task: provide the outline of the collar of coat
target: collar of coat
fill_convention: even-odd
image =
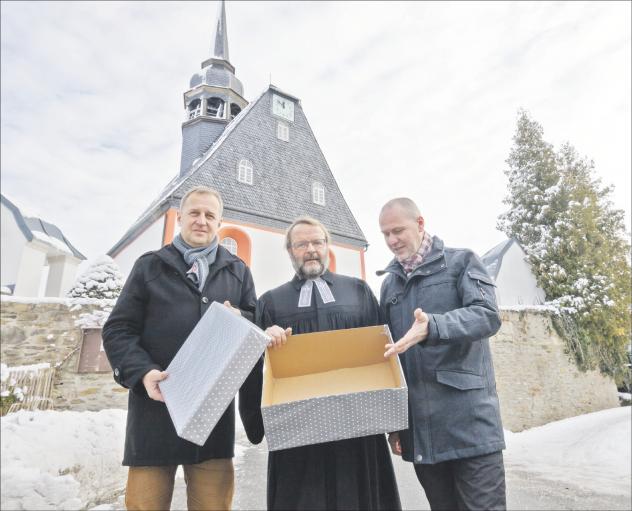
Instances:
[[[393,258],[384,270],[375,271],[377,276],[381,276],[387,273],[391,273],[400,277],[405,280],[419,275],[426,276],[443,270],[446,266],[444,247],[444,242],[436,236],[433,236],[433,243],[430,251],[426,256],[421,264],[407,277],[397,259]]]
[[[299,291],[306,280],[301,278],[295,274],[294,278],[291,281],[291,283],[296,290]],[[327,269],[320,277],[327,282],[327,284],[331,286],[333,283],[333,274]]]
[[[184,277],[186,281],[192,284],[197,289],[190,279],[186,278],[186,273],[189,268],[182,255],[172,244],[168,244],[155,252],[155,255],[161,259],[165,263],[179,272]],[[232,254],[226,249],[222,245],[218,246],[217,255],[215,261],[211,266],[206,280],[207,284],[217,272],[226,267],[231,267],[236,263],[243,262],[237,257]]]

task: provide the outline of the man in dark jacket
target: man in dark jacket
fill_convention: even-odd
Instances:
[[[218,243],[218,230],[221,223],[223,207],[221,197],[216,191],[205,187],[194,187],[182,199],[178,216],[181,231],[172,243],[155,252],[146,253],[137,260],[112,312],[103,329],[103,344],[117,382],[130,390],[123,464],[129,466],[126,499],[127,509],[170,509],[177,465],[183,465],[187,489],[188,509],[230,509],[234,485],[234,402],[230,405],[202,447],[178,437],[157,383],[168,377],[165,369],[212,302],[219,301],[249,319],[253,320],[256,301],[253,279],[247,266]],[[256,367],[240,390],[239,409],[248,434],[250,420],[258,415],[259,403],[260,367]],[[261,433],[256,433],[252,441],[261,442]]]
[[[505,482],[502,451],[505,447],[494,374],[488,338],[499,330],[500,324],[493,283],[478,257],[471,250],[447,248],[439,238],[430,236],[424,229],[424,220],[414,202],[406,198],[398,198],[385,203],[378,220],[386,243],[395,257],[381,274],[388,274],[381,288],[381,306],[396,343],[387,346],[385,356],[399,354],[409,389],[409,429],[389,435],[391,450],[413,464],[418,478],[425,491],[432,509],[506,509]]]

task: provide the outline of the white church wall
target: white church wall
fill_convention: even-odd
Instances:
[[[26,243],[26,239],[16,222],[13,214],[5,204],[1,204],[0,223],[1,221],[0,238],[1,247],[0,256],[0,269],[1,273],[0,278],[2,287],[16,283],[20,260],[23,248]]]
[[[24,245],[21,254],[16,280],[16,286],[13,294],[17,296],[25,296],[36,297],[40,295],[40,284],[45,276],[43,271],[45,266],[48,247],[38,241],[34,240]]]
[[[222,227],[233,227],[239,229],[248,235],[251,241],[251,259],[250,268],[254,279],[257,296],[261,296],[265,291],[275,288],[291,279],[293,274],[290,260],[284,246],[284,234],[271,231],[258,229],[230,222],[223,222]]]
[[[134,240],[119,253],[114,259],[121,271],[124,277],[127,278],[135,262],[140,256],[146,252],[160,249],[162,244],[164,225],[164,214],[153,223]]]
[[[336,260],[336,273],[358,278],[362,278],[361,269],[361,258],[360,251],[333,244],[331,248],[334,253]]]
[[[498,304],[504,306],[521,304],[526,305],[535,305],[544,303],[545,297],[543,290],[537,286],[537,283],[530,266],[525,259],[525,252],[515,243],[512,244],[503,257],[500,271],[496,279]]]

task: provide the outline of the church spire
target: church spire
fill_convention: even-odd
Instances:
[[[211,44],[211,57],[224,60],[229,62],[229,55],[227,31],[225,4],[224,0],[221,0],[218,8],[218,12]]]

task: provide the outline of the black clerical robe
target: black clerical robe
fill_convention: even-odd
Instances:
[[[381,434],[269,452],[268,466],[267,504],[270,510],[293,509],[328,509],[397,510],[401,506],[390,454],[385,435]],[[378,303],[368,285],[362,280],[326,272],[322,277],[332,291],[335,301],[324,304],[316,285],[312,289],[311,306],[298,308],[300,290],[305,281],[296,277],[291,281],[262,295],[257,304],[256,316],[257,324],[264,329],[275,324],[283,328],[292,327],[293,334],[297,334],[377,325],[381,323]]]

